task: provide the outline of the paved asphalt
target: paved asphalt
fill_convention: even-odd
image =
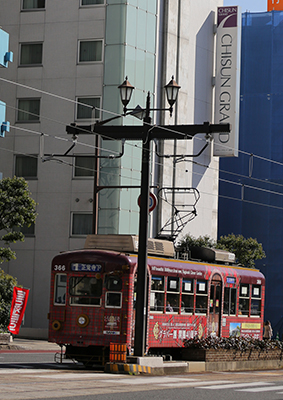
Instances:
[[[266,400],[283,400],[283,370],[203,373],[198,373],[169,376],[134,376],[115,374],[106,374],[101,371],[86,370],[70,363],[59,365],[52,361],[56,352],[60,352],[60,347],[44,340],[32,340],[15,338],[11,350],[0,348],[0,400],[33,400],[38,399],[59,400],[129,400],[133,399],[138,400],[216,400]],[[33,358],[33,362],[29,361],[29,357]],[[19,350],[13,349],[15,345]]]

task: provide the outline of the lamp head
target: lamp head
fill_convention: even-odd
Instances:
[[[169,104],[171,109],[172,109],[172,107],[175,103],[177,99],[179,90],[181,88],[176,82],[174,79],[174,76],[172,76],[172,78],[170,82],[164,87],[166,92],[167,100]]]
[[[129,83],[128,78],[129,77],[126,77],[123,83],[117,87],[120,89],[120,95],[122,103],[124,107],[125,108],[128,104],[131,98],[134,87]]]

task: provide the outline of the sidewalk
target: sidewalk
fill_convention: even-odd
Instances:
[[[54,343],[49,343],[48,341],[44,340],[24,339],[23,339],[15,337],[14,338],[13,342],[9,343],[9,347],[12,351],[13,348],[21,350],[26,350],[41,351],[39,350],[46,351],[50,351],[59,352],[61,347]],[[3,351],[4,350],[3,346],[0,346],[0,348],[2,347]]]

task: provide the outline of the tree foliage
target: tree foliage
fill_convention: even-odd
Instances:
[[[202,236],[198,236],[200,237],[196,238],[188,233],[181,241],[179,244],[179,246],[183,248],[200,247],[207,247],[212,248],[216,246],[216,241],[208,236],[209,235]]]
[[[29,227],[33,223],[35,222],[36,216],[36,202],[32,199],[31,194],[28,188],[28,185],[24,178],[13,177],[15,178],[5,178],[0,181],[0,232],[4,234],[0,235],[0,240],[4,242],[5,247],[0,247],[0,263],[16,258],[15,252],[10,248],[10,244],[15,242],[24,240],[24,236],[20,229],[25,226]]]
[[[261,243],[259,243],[255,238],[248,238],[246,239],[241,235],[230,234],[226,236],[221,236],[217,243],[217,248],[225,250],[229,250],[230,252],[234,253],[238,262],[242,265],[249,268],[253,268],[255,265],[255,261],[266,257],[266,256]]]
[[[201,236],[197,238],[193,237],[192,235],[188,234],[178,244],[180,248],[203,247],[216,248],[229,251],[235,254],[236,260],[239,264],[252,269],[255,265],[255,261],[266,257],[266,256],[261,243],[258,243],[257,239],[251,238],[246,239],[241,235],[230,234],[225,236],[221,236],[220,239],[216,241],[208,236]]]
[[[13,277],[12,276],[7,274],[2,270],[0,268],[0,331],[7,331],[7,328],[9,324],[10,311],[14,286],[18,285],[17,284],[17,280]]]

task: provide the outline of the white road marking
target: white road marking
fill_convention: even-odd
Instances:
[[[229,382],[229,383],[233,383],[233,381],[217,381],[213,380],[215,381],[196,381],[188,382],[190,381],[185,382],[181,382],[163,383],[159,383],[158,386],[174,387],[189,386],[194,386],[192,387],[203,385],[210,385],[214,384],[214,385],[218,384],[220,385]],[[209,388],[208,386],[207,388]]]
[[[113,382],[127,385],[130,384],[138,385],[147,383],[148,384],[155,384],[153,383],[159,384],[163,384],[162,382],[164,382],[164,384],[177,382],[188,382],[188,383],[192,382],[197,381],[196,379],[171,377],[167,377],[167,376],[162,377],[158,376],[160,377],[135,377],[116,380],[112,379],[109,380],[109,382],[113,383]],[[106,382],[106,380],[103,381]]]
[[[200,389],[222,389],[238,388],[243,387],[248,387],[264,385],[272,385],[272,383],[264,382],[250,382],[248,383],[237,383],[220,385],[220,386],[216,384],[211,386],[204,387],[200,387]]]
[[[258,392],[262,392],[273,391],[282,390],[283,388],[283,386],[277,386],[275,385],[271,387],[261,387],[246,389],[239,389],[234,391],[238,391],[253,392],[255,393]]]
[[[4,369],[0,369],[0,374],[30,374],[34,375],[35,370],[33,369],[14,368],[13,368],[2,368]],[[46,373],[50,371],[51,370],[46,369],[44,370],[36,371],[42,373]]]
[[[44,375],[40,374],[33,374],[34,377],[41,378],[45,378],[50,379],[50,378],[58,380],[79,380],[87,378],[92,378],[92,379],[96,376],[92,373],[58,373],[58,371],[55,375],[52,370],[52,372],[50,371],[52,373]]]

